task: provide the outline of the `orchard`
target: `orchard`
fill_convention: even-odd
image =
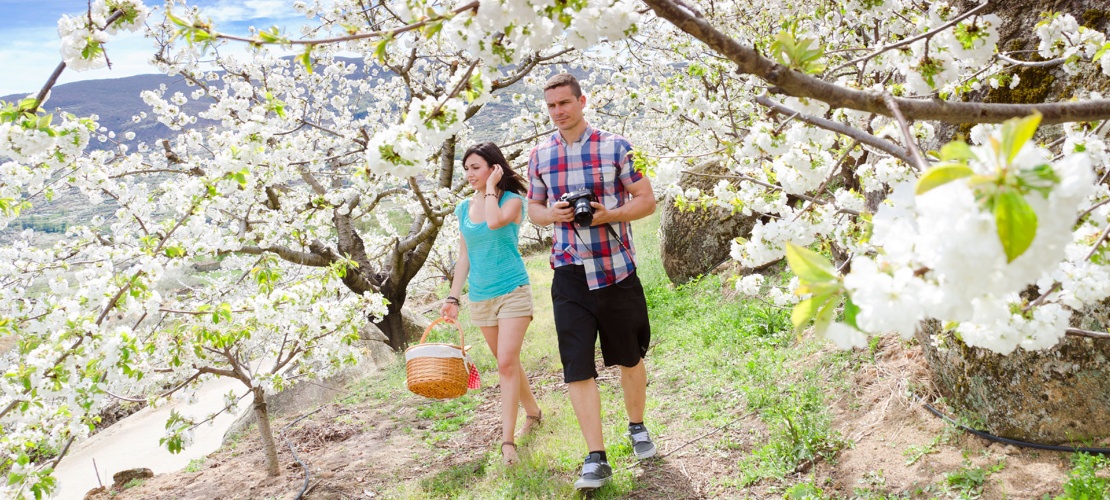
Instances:
[[[158,403],[185,397],[206,378],[222,376],[241,380],[262,423],[266,421],[266,397],[303,378],[324,376],[357,361],[359,331],[368,321],[382,330],[395,350],[406,346],[402,310],[408,296],[435,281],[436,261],[450,261],[455,232],[445,220],[468,190],[455,159],[477,137],[495,135],[513,160],[550,131],[539,88],[550,74],[568,69],[583,75],[591,123],[634,139],[637,166],[653,177],[658,193],[685,208],[716,207],[761,216],[752,233],[736,239],[731,257],[749,269],[785,258],[796,278],[782,287],[754,273],[734,282],[738,290],[792,309],[796,330],[809,328],[843,348],[866,346],[869,336],[897,333],[909,339],[924,320],[937,320],[967,345],[1002,354],[1051,348],[1069,336],[1107,340],[1108,332],[1076,327],[1078,314],[1110,296],[1106,239],[1110,229],[1106,127],[1110,40],[1066,12],[1035,13],[1036,49],[1011,50],[999,43],[1003,22],[993,2],[620,0],[427,2],[416,0],[294,2],[309,24],[294,34],[277,27],[226,34],[201,11],[180,0],[149,6],[137,0],[97,0],[57,21],[62,64],[38,94],[0,106],[0,228],[18,227],[34,206],[65,196],[114,207],[113,215],[66,227],[54,244],[42,245],[35,229],[13,231],[0,248],[0,335],[16,343],[0,364],[0,470],[6,470],[4,496],[42,497],[55,490],[51,472],[72,442],[90,434],[100,410],[114,398]],[[140,31],[152,42],[151,69],[189,82],[191,93],[147,89],[132,121],[162,123],[174,137],[150,144],[49,106],[56,75],[109,65],[113,34]],[[1084,81],[1058,102],[982,103],[986,92],[1023,89],[1019,69],[1047,68]],[[713,158],[731,171],[710,193],[679,186],[682,171]],[[171,286],[175,277],[199,260],[219,260],[225,270],[182,289]],[[188,446],[191,430],[204,416],[175,415],[162,442],[172,450]],[[518,110],[495,130],[476,130],[472,119],[491,103],[510,104]],[[271,432],[262,429],[270,473],[278,471]],[[233,56],[224,48],[251,46],[250,56]]]

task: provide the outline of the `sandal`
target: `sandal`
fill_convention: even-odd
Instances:
[[[506,466],[511,466],[515,465],[519,462],[519,458],[517,454],[517,448],[515,443],[511,441],[506,441],[501,444],[501,451],[503,458],[503,464]],[[505,446],[511,446],[513,451],[512,456],[507,456],[505,453]]]
[[[541,408],[538,415],[526,415],[525,422],[519,433],[520,436],[524,436],[529,434],[536,428],[542,424],[543,413]]]

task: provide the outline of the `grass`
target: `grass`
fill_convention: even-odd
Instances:
[[[1069,472],[1067,481],[1063,486],[1064,495],[1055,497],[1058,500],[1072,499],[1081,500],[1090,500],[1110,498],[1110,479],[1097,474],[1110,464],[1110,458],[1100,455],[1092,455],[1085,453],[1075,453],[1071,458],[1073,467]]]

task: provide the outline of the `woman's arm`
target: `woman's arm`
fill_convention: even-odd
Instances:
[[[459,299],[464,284],[468,276],[470,266],[465,239],[460,233],[459,242],[459,254],[454,269],[454,274],[451,287],[449,294],[441,308],[441,315],[449,318],[453,320],[457,320],[460,306]]]
[[[505,173],[501,165],[494,165],[493,169],[486,182],[486,186],[483,198],[483,206],[485,218],[488,227],[492,230],[498,229],[512,222],[522,223],[522,202],[514,196],[499,207],[499,196],[497,185]]]
[[[499,207],[494,196],[486,196],[485,211],[487,226],[492,230],[498,229],[512,222],[522,223],[522,200],[516,197],[512,197]]]

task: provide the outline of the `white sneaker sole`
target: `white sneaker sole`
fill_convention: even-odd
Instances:
[[[657,448],[653,445],[651,449],[644,453],[637,452],[633,449],[635,457],[639,460],[644,460],[653,457],[657,454]]]
[[[600,488],[609,482],[610,478],[590,480],[580,478],[575,481],[574,485],[577,490],[591,490]]]

